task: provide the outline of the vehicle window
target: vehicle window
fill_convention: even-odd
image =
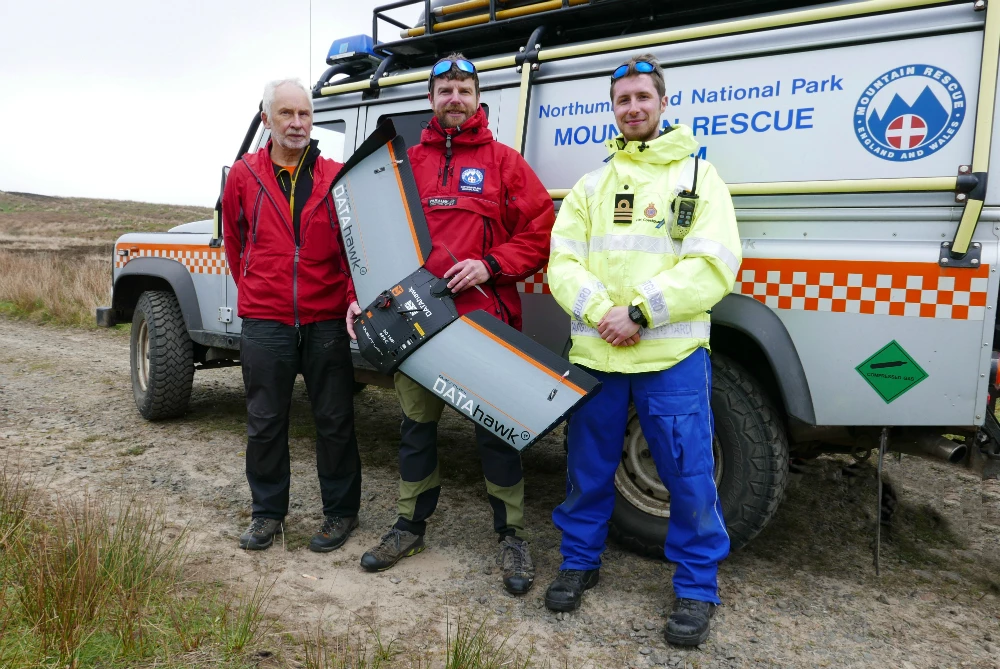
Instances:
[[[433,115],[430,109],[416,112],[383,115],[378,118],[377,125],[388,119],[392,120],[398,134],[402,136],[407,147],[414,146],[420,142],[420,134]],[[489,118],[489,110],[488,105],[482,104],[485,113]]]
[[[311,138],[318,140],[318,145],[322,156],[343,163],[346,129],[346,122],[337,120],[319,123],[314,123]]]

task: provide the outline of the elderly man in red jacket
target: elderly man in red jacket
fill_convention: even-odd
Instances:
[[[252,494],[252,522],[239,541],[241,549],[260,550],[268,548],[282,528],[289,502],[290,470],[288,444],[289,411],[296,374],[303,374],[315,421],[317,466],[325,520],[308,545],[312,551],[327,552],[342,546],[356,525],[360,502],[361,468],[354,426],[353,367],[345,322],[349,276],[330,193],[331,183],[343,164],[320,157],[316,140],[311,140],[312,98],[298,80],[280,80],[265,86],[261,118],[272,137],[264,148],[240,158],[231,169],[224,190],[222,206],[226,260],[238,289],[238,314],[242,320],[241,356],[248,415],[246,474]]]
[[[479,102],[479,81],[474,65],[458,53],[435,63],[429,81],[429,98],[434,114],[419,143],[408,151],[434,247],[424,267],[438,276],[449,277],[459,315],[481,309],[516,328],[521,328],[521,307],[516,282],[536,272],[547,263],[554,208],[548,192],[518,152],[494,140]],[[440,489],[435,433],[445,402],[398,372],[394,382],[403,410],[400,453],[400,492],[397,521],[376,547],[362,555],[361,564],[368,571],[387,570],[400,559],[422,551],[426,522],[436,507]],[[533,583],[534,570],[524,536],[524,492],[520,454],[477,425],[476,437],[500,546],[498,561],[502,566],[504,586],[513,594],[525,594]],[[352,302],[349,320],[361,310]]]

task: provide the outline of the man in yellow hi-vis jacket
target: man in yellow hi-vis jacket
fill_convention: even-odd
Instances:
[[[585,368],[604,383],[601,392],[569,420],[568,497],[553,513],[554,524],[563,532],[561,572],[546,592],[545,603],[551,610],[568,611],[579,607],[583,591],[597,584],[609,520],[615,503],[614,476],[620,462],[630,401],[634,403],[660,477],[671,493],[671,512],[664,555],[677,565],[673,581],[676,601],[665,632],[667,642],[695,646],[708,638],[710,618],[718,602],[717,570],[730,545],[713,476],[709,310],[732,290],[741,259],[741,247],[730,193],[712,165],[690,156],[699,147],[688,126],[660,124],[667,105],[663,73],[653,56],[639,56],[618,67],[612,75],[611,96],[620,136],[607,143],[611,156],[604,166],[582,178],[563,202],[552,235],[548,277],[554,298],[573,317],[570,361]]]

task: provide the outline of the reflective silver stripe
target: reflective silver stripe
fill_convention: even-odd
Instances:
[[[606,288],[602,283],[597,282],[588,285],[584,285],[579,291],[572,308],[574,318],[578,321],[583,321],[583,314],[587,305],[593,296],[595,292],[605,292]]]
[[[632,235],[611,234],[593,238],[590,242],[590,252],[615,251],[635,251],[658,254],[675,254],[676,252],[669,237],[660,237],[644,235]]]
[[[645,339],[649,340],[658,339],[708,339],[710,335],[711,324],[707,321],[692,321],[667,324],[656,328],[644,328],[641,332],[640,340]],[[571,336],[602,338],[597,330],[577,321],[571,321]]]
[[[588,198],[592,197],[595,193],[597,185],[602,174],[607,167],[607,163],[599,168],[589,173],[584,176],[584,189],[585,193]]]
[[[655,328],[644,329],[640,338],[651,339],[694,338],[702,338],[706,339],[710,337],[711,322],[707,321],[694,321],[690,322],[684,322],[672,323]]]
[[[587,255],[587,246],[586,242],[553,235],[551,238],[551,250],[555,250],[558,248],[566,249],[579,258],[586,259]]]
[[[669,322],[669,312],[662,292],[652,280],[648,280],[638,286],[638,289],[642,292],[649,304],[653,317],[651,325],[654,329]]]
[[[722,244],[711,239],[695,237],[689,237],[684,240],[681,247],[681,255],[700,254],[714,257],[722,261],[730,270],[735,277],[738,274],[740,263],[736,256],[727,248]]]
[[[686,158],[674,190],[675,195],[686,191],[690,191],[692,187],[694,179],[695,160],[690,157]]]

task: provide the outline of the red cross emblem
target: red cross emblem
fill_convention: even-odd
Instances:
[[[886,132],[886,141],[892,146],[898,149],[913,149],[920,145],[924,140],[927,134],[927,124],[922,118],[913,114],[904,114],[894,119],[888,126]]]

